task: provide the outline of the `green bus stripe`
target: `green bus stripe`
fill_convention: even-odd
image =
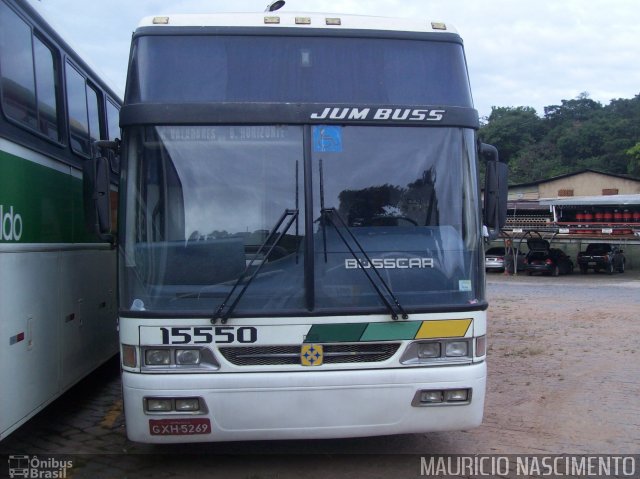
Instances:
[[[70,166],[67,174],[10,154],[0,150],[0,203],[2,210],[0,242],[5,243],[89,243],[97,240],[85,231],[82,198],[82,179],[72,177]],[[19,238],[12,237],[12,223]]]
[[[415,321],[409,322],[397,322],[375,323],[369,323],[361,338],[361,341],[373,341],[396,340],[404,340],[413,339],[423,322]]]
[[[345,342],[358,342],[367,326],[367,323],[356,323],[354,324],[329,324],[313,325],[305,339],[305,343]]]
[[[317,324],[312,326],[305,339],[304,343],[358,342],[383,341],[391,341],[421,339],[440,337],[464,337],[468,329],[472,323],[472,319],[458,319],[454,320],[444,320],[393,322],[369,323],[327,324]]]

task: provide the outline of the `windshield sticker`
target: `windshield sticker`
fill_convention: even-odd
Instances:
[[[472,291],[472,284],[471,280],[459,280],[459,291],[469,292]]]
[[[264,126],[211,127],[205,126],[182,127],[166,127],[159,131],[161,138],[164,142],[244,142],[267,141],[280,141],[287,138],[287,131],[286,126],[269,126]]]
[[[313,127],[313,142],[314,152],[334,152],[339,153],[343,151],[342,140],[342,127],[338,126],[317,125]]]

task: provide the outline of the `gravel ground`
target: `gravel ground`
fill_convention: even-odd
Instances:
[[[478,452],[488,452],[485,447],[501,452],[520,453],[598,453],[609,452],[634,454],[640,452],[640,390],[638,380],[640,372],[640,273],[628,273],[610,276],[603,274],[573,275],[556,278],[490,275],[487,280],[490,300],[490,366],[485,423],[471,434],[482,436],[484,446],[473,448]],[[486,442],[483,434],[493,429]]]

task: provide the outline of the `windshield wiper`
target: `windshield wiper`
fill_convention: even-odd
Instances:
[[[408,315],[403,308],[389,286],[373,263],[371,259],[349,227],[341,217],[335,208],[325,208],[321,210],[322,217],[322,221],[333,225],[338,235],[351,254],[358,264],[360,270],[364,273],[378,295],[390,312],[393,320],[398,320],[398,314],[383,292],[378,286],[363,264],[361,260],[356,253],[338,227],[332,219],[337,218],[342,227],[347,231],[351,239],[376,275],[378,279],[392,300],[403,319],[408,319]],[[326,244],[325,246],[325,256],[326,254]]]
[[[374,265],[370,258],[349,227],[344,221],[335,208],[325,208],[324,193],[323,160],[319,159],[320,196],[321,216],[320,221],[322,230],[325,264],[328,260],[327,251],[327,244],[325,224],[329,222],[333,225],[340,238],[360,267],[363,272],[382,301],[390,312],[393,320],[398,320],[398,314],[385,295],[378,286],[362,263],[349,243],[333,220],[334,217],[338,219],[370,266],[395,304],[403,319],[409,319],[408,315],[400,304],[393,292]]]
[[[220,318],[222,324],[225,324],[240,300],[271,254],[291,227],[298,217],[299,209],[287,209],[283,213],[265,240],[259,248],[245,269],[238,278],[230,291],[222,302],[210,322],[214,325]],[[225,312],[224,310],[238,286],[242,283],[248,272],[253,266],[256,260],[268,246],[269,242],[277,235],[276,239],[268,248],[267,253],[263,256],[264,260],[260,262],[255,270],[245,283],[243,287],[229,306]],[[278,234],[278,230],[287,219],[289,218],[283,230]]]

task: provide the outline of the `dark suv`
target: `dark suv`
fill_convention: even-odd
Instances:
[[[590,268],[596,272],[603,270],[610,274],[616,271],[623,273],[625,269],[625,258],[623,252],[619,247],[606,243],[592,243],[587,246],[586,251],[578,253],[577,260],[581,273],[586,274]]]

